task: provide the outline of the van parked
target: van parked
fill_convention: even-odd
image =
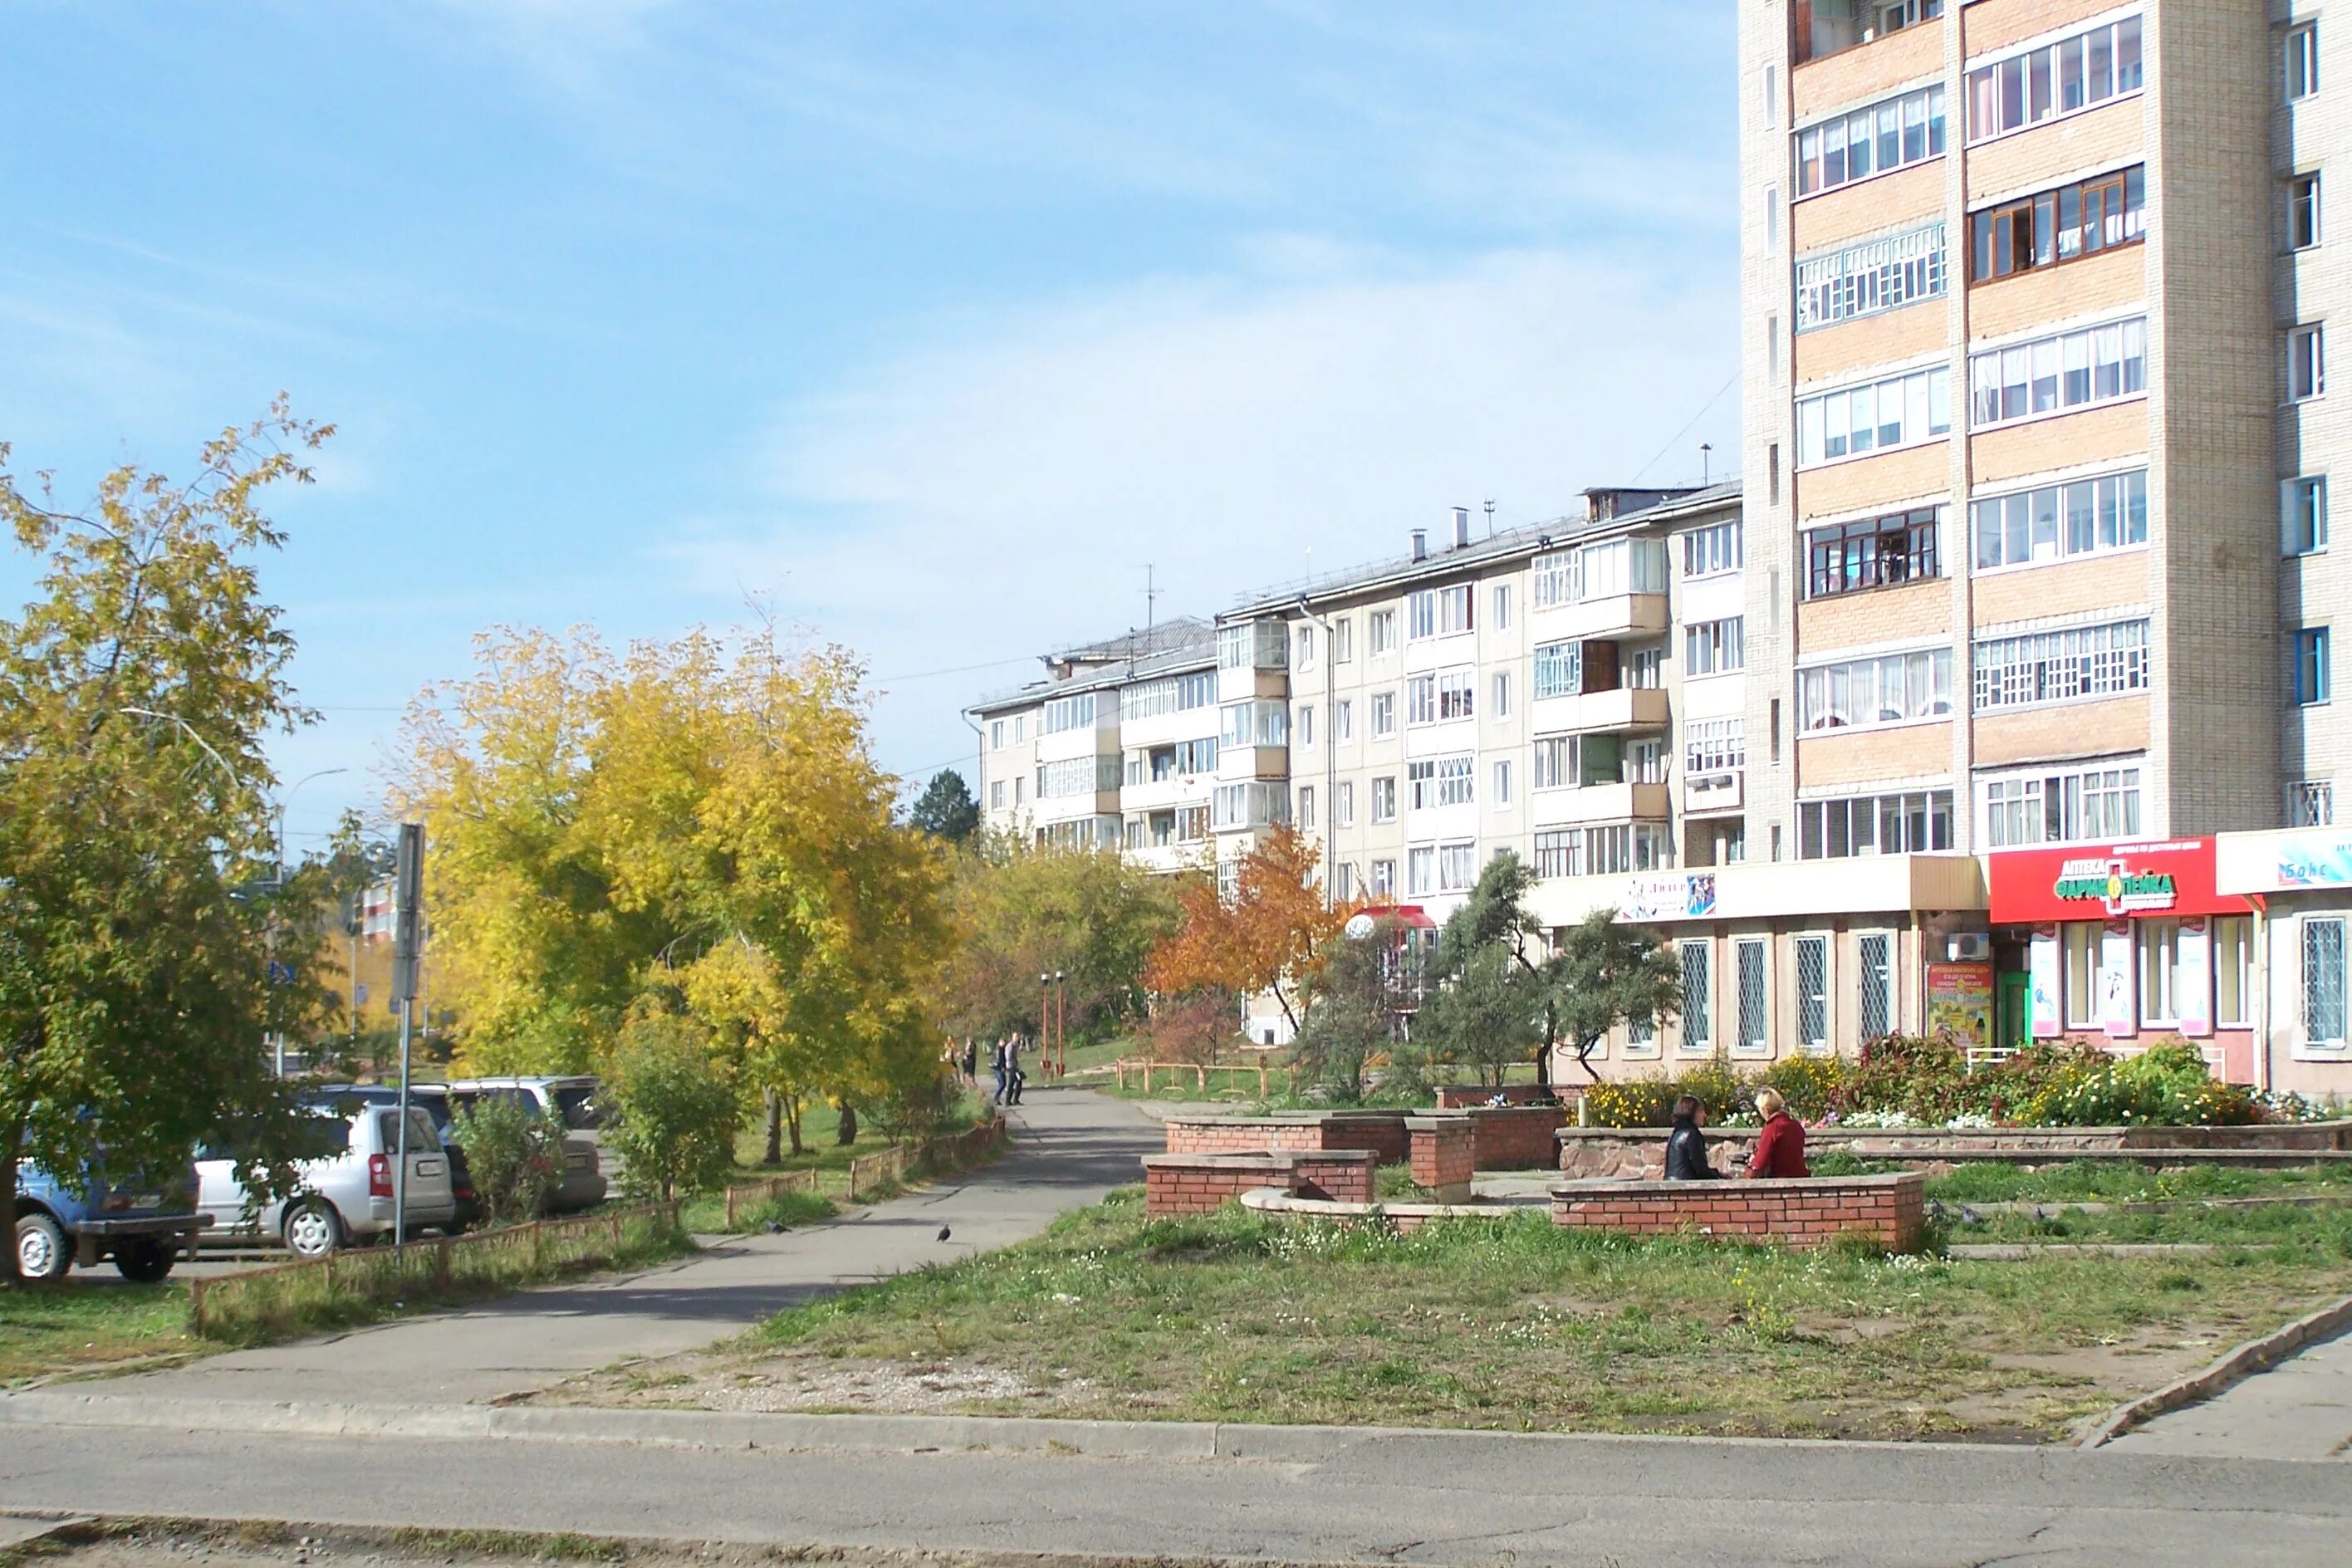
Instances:
[[[395,1109],[360,1105],[342,1110],[318,1109],[305,1114],[308,1155],[297,1164],[298,1186],[291,1197],[266,1202],[247,1188],[232,1152],[213,1147],[198,1151],[200,1206],[211,1212],[206,1241],[261,1240],[282,1245],[302,1258],[324,1257],[348,1246],[390,1237],[394,1228],[395,1169],[399,1146],[399,1115]],[[456,1206],[448,1159],[430,1117],[412,1107],[407,1144],[406,1215],[408,1230],[447,1229],[455,1225]]]

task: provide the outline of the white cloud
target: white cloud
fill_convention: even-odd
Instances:
[[[1438,524],[1448,506],[1497,498],[1501,524],[1568,511],[1582,485],[1627,481],[1723,384],[1737,364],[1728,268],[1681,258],[1519,252],[1487,256],[1441,272],[1237,284],[1162,281],[964,329],[950,345],[910,352],[833,394],[778,410],[757,452],[746,517],[698,520],[668,552],[704,592],[774,589],[780,609],[900,670],[969,663],[1114,631],[1143,618],[1143,563],[1157,565],[1161,614],[1214,612],[1244,591],[1402,552],[1409,527]],[[889,760],[908,766],[964,747],[954,711],[981,680],[927,683],[883,704],[881,737]],[[1726,395],[1649,476],[1653,483],[1696,477],[1698,442],[1737,452],[1738,398]],[[1276,247],[1287,255],[1323,255],[1292,236]]]

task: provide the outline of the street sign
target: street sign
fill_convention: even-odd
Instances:
[[[292,964],[272,960],[268,964],[268,982],[274,986],[287,986],[295,983],[296,972]]]
[[[423,847],[423,825],[410,822],[400,826],[396,851],[396,883],[394,907],[394,959],[391,988],[394,1000],[413,999],[417,990],[417,970],[421,932],[420,909]]]

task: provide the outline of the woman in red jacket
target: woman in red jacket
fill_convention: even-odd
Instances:
[[[1801,1178],[1811,1174],[1804,1157],[1804,1131],[1801,1123],[1786,1112],[1783,1096],[1769,1087],[1759,1089],[1755,1097],[1758,1112],[1765,1119],[1746,1173],[1752,1179]]]

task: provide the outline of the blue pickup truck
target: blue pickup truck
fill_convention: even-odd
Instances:
[[[145,1175],[121,1188],[110,1185],[101,1168],[94,1164],[80,1183],[66,1184],[37,1164],[20,1161],[17,1173],[16,1240],[20,1275],[29,1280],[59,1280],[76,1262],[89,1268],[110,1257],[124,1279],[140,1282],[160,1281],[169,1274],[178,1258],[188,1253],[211,1216],[194,1211],[198,1175],[193,1163],[161,1178]]]

